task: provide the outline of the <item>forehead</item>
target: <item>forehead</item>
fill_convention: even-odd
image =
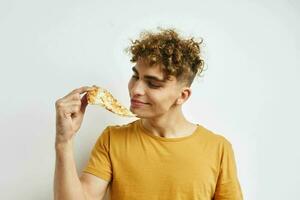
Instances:
[[[176,77],[174,76],[169,76],[168,80],[162,68],[162,65],[158,64],[151,65],[146,61],[143,59],[138,59],[138,60],[133,68],[133,71],[138,72],[136,73],[140,74],[145,77],[156,77],[157,79],[164,80],[163,82],[167,83],[170,82],[176,82]],[[154,78],[153,80],[155,80]]]

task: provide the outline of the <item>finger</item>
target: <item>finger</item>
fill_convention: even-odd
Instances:
[[[62,116],[67,117],[68,116],[76,114],[80,112],[80,107],[77,105],[70,105],[66,107],[63,107],[65,108],[58,113],[61,117]]]
[[[77,106],[81,106],[82,104],[80,100],[71,100],[69,101],[64,103],[65,108],[66,107],[74,105]]]
[[[80,94],[78,93],[74,94],[69,94],[62,98],[61,101],[61,102],[66,103],[68,103],[74,101],[80,101]]]
[[[94,89],[94,87],[84,86],[76,89],[75,89],[65,96],[64,98],[69,99],[73,99],[78,100],[76,99],[80,100],[80,94],[82,94],[88,91],[90,91]]]
[[[68,109],[68,107],[75,106],[81,107],[81,101],[79,100],[70,100],[68,101],[61,101],[57,106],[58,110],[62,112],[65,112],[66,109]]]
[[[86,108],[88,104],[87,95],[86,93],[81,99],[81,112],[84,113],[85,113]]]
[[[93,87],[85,86],[75,89],[68,94],[67,96],[75,94],[79,93],[77,94],[82,94],[82,93],[95,89]]]
[[[87,99],[87,94],[86,94],[80,99],[82,100],[73,100],[65,103],[64,105],[67,111],[70,112],[68,111],[73,110],[69,108],[72,107],[78,107],[75,110],[78,112],[76,113],[80,112],[85,113],[86,108],[88,104]]]
[[[77,89],[74,90],[74,94],[75,93],[84,94],[82,93],[95,89],[92,87],[88,86],[84,86],[82,87],[81,87]]]

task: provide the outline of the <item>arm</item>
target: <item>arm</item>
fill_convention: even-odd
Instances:
[[[107,189],[109,182],[105,180],[90,174],[86,173],[82,173],[81,177],[79,179],[77,172],[73,154],[72,144],[69,143],[61,145],[56,145],[56,162],[55,169],[54,192],[54,199],[59,200],[63,199],[64,200],[74,199],[83,200],[99,200],[103,199]]]
[[[56,145],[56,162],[55,166],[54,187],[54,200],[71,200],[75,199],[82,200],[87,200],[87,198],[85,194],[84,193],[83,188],[77,174],[74,158],[72,146],[72,142],[67,142],[69,143],[57,144]]]
[[[108,186],[109,182],[105,180],[91,174],[83,172],[80,178],[81,183],[83,187],[83,189],[90,200],[103,200],[104,195],[105,196]]]
[[[106,189],[107,184],[103,181],[95,178],[87,178],[84,176],[80,178],[78,176],[74,159],[73,148],[73,137],[79,129],[81,125],[87,104],[86,93],[81,99],[80,95],[91,89],[90,87],[82,87],[72,91],[72,92],[56,101],[55,105],[56,109],[56,138],[55,143],[56,157],[54,181],[54,200],[92,200],[102,198],[102,194]]]
[[[223,145],[223,149],[221,161],[220,171],[218,179],[214,196],[214,200],[228,200],[226,199],[235,200],[243,200],[243,197],[242,192],[238,178],[236,165],[235,158],[231,143],[227,141],[225,141]]]

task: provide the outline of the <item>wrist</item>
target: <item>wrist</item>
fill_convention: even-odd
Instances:
[[[55,144],[55,149],[58,150],[62,150],[66,149],[74,147],[73,146],[73,141],[71,140],[60,140],[56,139]]]

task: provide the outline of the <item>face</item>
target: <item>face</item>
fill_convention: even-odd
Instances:
[[[160,68],[158,64],[150,67],[145,60],[139,59],[136,63],[136,65],[132,67],[133,74],[128,84],[129,96],[130,94],[131,102],[130,110],[141,118],[149,118],[161,116],[170,112],[177,106],[186,100],[186,89],[189,90],[189,88],[184,88],[179,84],[177,82],[176,77],[172,76],[168,79],[164,80],[164,76],[163,72]],[[139,101],[143,103],[135,102]]]

